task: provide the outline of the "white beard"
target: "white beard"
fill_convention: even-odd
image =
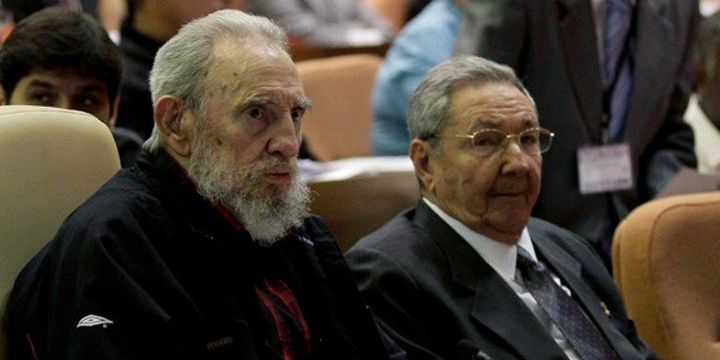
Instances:
[[[237,167],[227,160],[227,155],[209,145],[213,143],[200,131],[193,144],[193,152],[189,162],[188,173],[195,182],[199,193],[211,201],[225,206],[242,224],[252,237],[254,241],[263,246],[269,246],[284,237],[289,229],[302,225],[304,218],[308,216],[309,188],[299,179],[297,161],[294,157],[286,160],[279,157],[274,157],[263,163],[245,167]],[[289,164],[293,181],[287,190],[275,189],[276,185],[262,183],[266,170],[278,164]],[[266,190],[262,193],[257,193],[262,186]]]

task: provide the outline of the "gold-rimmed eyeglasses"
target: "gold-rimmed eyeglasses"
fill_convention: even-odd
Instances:
[[[529,155],[537,155],[548,151],[554,137],[554,133],[544,128],[535,127],[526,129],[518,133],[508,134],[496,129],[481,129],[471,134],[457,135],[433,136],[439,138],[449,137],[456,138],[465,138],[471,140],[473,148],[481,156],[488,156],[503,151],[513,138],[523,152]]]

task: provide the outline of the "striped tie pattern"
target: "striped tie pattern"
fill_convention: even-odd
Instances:
[[[609,96],[609,138],[611,142],[617,142],[622,136],[632,89],[632,60],[627,48],[628,38],[632,22],[632,6],[630,0],[606,0],[606,17],[603,49],[604,53],[603,64],[603,84],[608,91],[606,96]]]
[[[594,323],[585,314],[577,303],[555,283],[550,273],[542,263],[534,262],[526,250],[518,246],[517,267],[520,272],[524,285],[533,296],[539,305],[565,336],[577,354],[584,360],[615,360],[619,358]]]

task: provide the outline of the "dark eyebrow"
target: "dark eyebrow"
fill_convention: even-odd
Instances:
[[[92,92],[103,92],[104,89],[105,91],[105,87],[101,85],[97,84],[89,84],[91,85],[84,86],[81,88],[81,92],[83,93]]]
[[[54,86],[53,84],[47,81],[35,79],[34,79],[30,81],[29,86],[38,87],[49,88],[53,88]]]
[[[497,130],[500,126],[499,122],[491,119],[483,118],[481,118],[476,120],[476,121],[471,128],[471,131],[477,131],[487,129],[495,129]]]
[[[524,119],[524,125],[529,128],[536,127],[540,127],[539,119],[535,118]]]
[[[494,121],[491,119],[484,119],[482,118],[477,120],[477,121],[471,129],[472,132],[477,132],[477,131],[490,129],[497,130],[501,127],[501,123],[503,120],[498,121]],[[528,118],[523,120],[523,130],[531,128],[535,128],[540,127],[539,120],[535,119]]]

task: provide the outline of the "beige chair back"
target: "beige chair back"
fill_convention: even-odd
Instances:
[[[407,208],[414,206],[419,198],[419,189],[416,177],[414,172],[387,172],[374,175],[368,175],[342,180],[315,182],[309,184],[313,197],[310,207],[311,211],[321,216],[336,237],[341,250],[346,251],[359,239],[375,230]]]
[[[0,107],[0,313],[4,309],[5,301],[19,271],[36,252],[53,237],[61,223],[72,211],[92,194],[120,168],[119,158],[114,140],[108,127],[96,118],[84,112],[47,107],[9,105]],[[4,351],[4,338],[0,332],[0,360]]]
[[[629,315],[636,322],[639,334],[663,359],[677,360],[686,359],[720,359],[720,339],[717,334],[720,327],[720,191],[698,194],[672,196],[652,201],[634,210],[620,225],[615,233],[613,245],[613,274],[625,301]]]
[[[385,18],[390,24],[395,32],[399,32],[407,22],[410,8],[412,2],[409,0],[365,0],[367,5]]]
[[[357,156],[370,156],[370,130],[372,121],[371,102],[371,93],[376,73],[382,63],[381,56],[366,54],[358,55],[348,55],[302,61],[297,63],[300,78],[303,84],[306,96],[313,102],[313,107],[308,113],[303,124],[303,133],[308,142],[308,149],[321,160],[325,161]]]

